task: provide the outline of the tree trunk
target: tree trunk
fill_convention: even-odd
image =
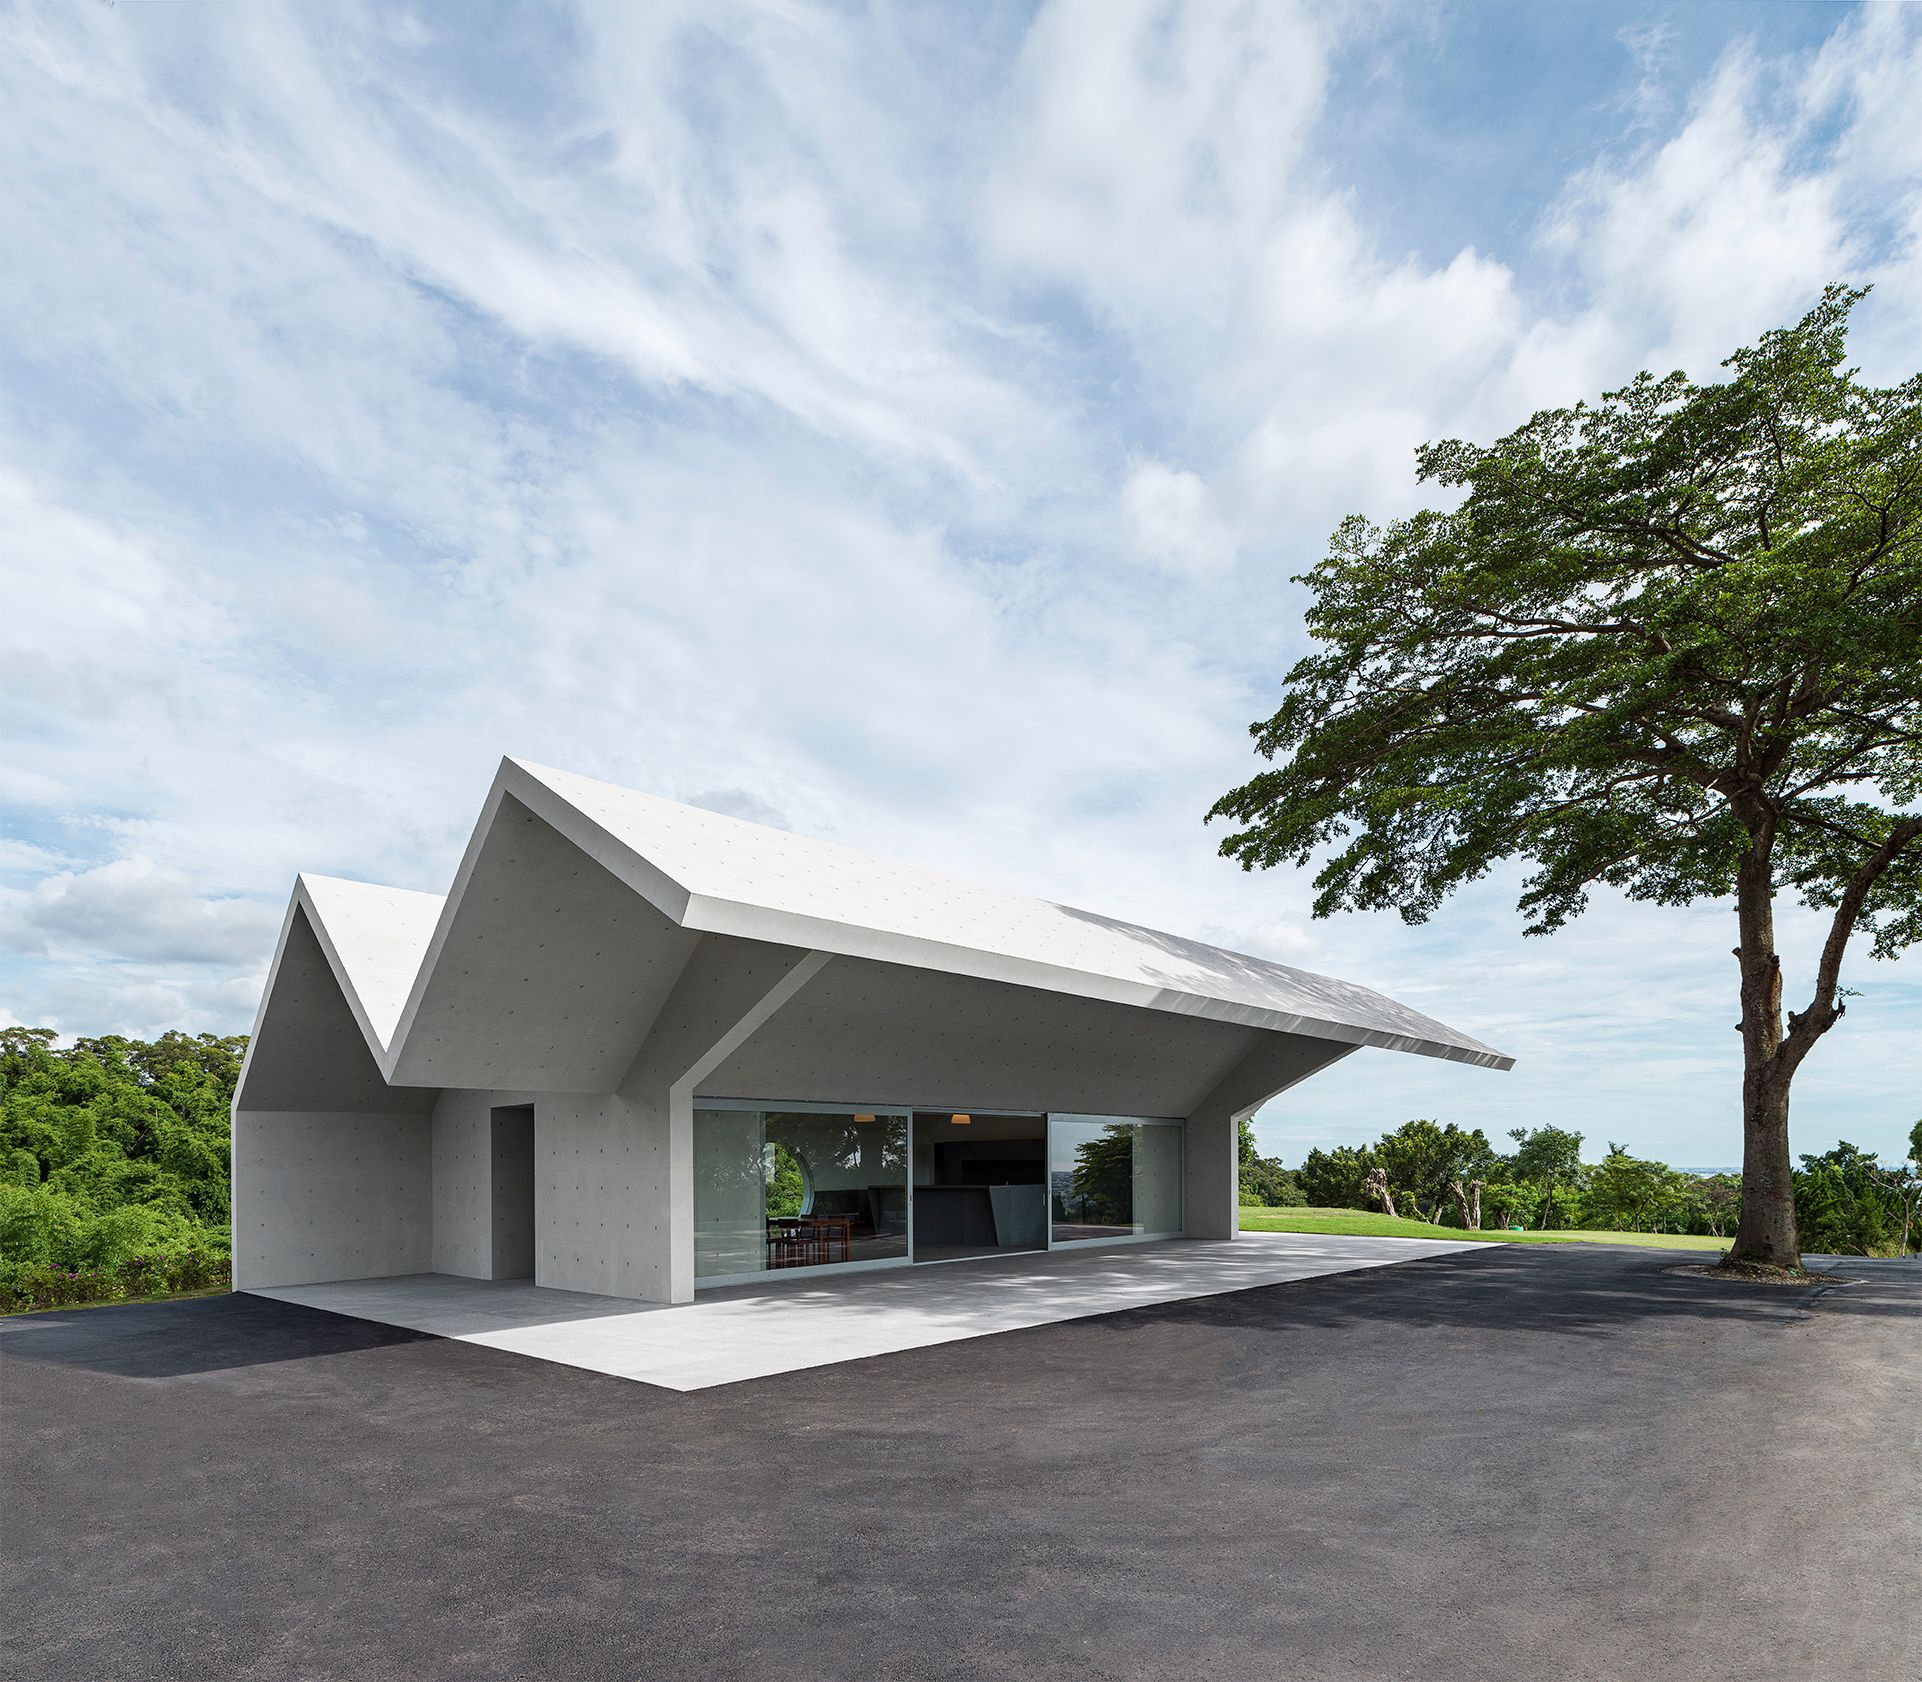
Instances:
[[[1737,874],[1737,909],[1741,943],[1735,951],[1741,973],[1742,1033],[1744,1054],[1743,1107],[1744,1147],[1740,1215],[1728,1260],[1797,1269],[1801,1266],[1788,1135],[1789,1086],[1794,1066],[1783,1057],[1782,988],[1780,965],[1774,942],[1772,873],[1766,843],[1760,840]]]
[[[1481,1226],[1481,1199],[1485,1181],[1473,1181],[1465,1193],[1461,1180],[1450,1181],[1448,1189],[1457,1209],[1463,1229],[1479,1231]]]
[[[1744,1080],[1744,1151],[1740,1216],[1729,1259],[1790,1268],[1801,1266],[1788,1133],[1789,1095],[1786,1081]]]
[[[1392,1218],[1396,1216],[1396,1207],[1383,1169],[1378,1167],[1369,1171],[1364,1182],[1364,1191],[1367,1195],[1378,1198],[1381,1202],[1385,1213]]]

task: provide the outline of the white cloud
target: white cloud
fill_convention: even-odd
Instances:
[[[1233,566],[1235,555],[1235,538],[1214,511],[1207,487],[1195,473],[1147,460],[1133,467],[1124,483],[1121,498],[1130,549],[1140,560],[1178,574],[1211,573]]]
[[[1599,306],[1625,330],[1631,322],[1642,327],[1635,354],[1660,366],[1687,365],[1704,375],[1731,347],[1731,331],[1746,336],[1806,309],[1828,281],[1858,271],[1865,254],[1838,212],[1839,178],[1803,167],[1811,147],[1798,113],[1770,121],[1764,91],[1774,72],[1740,48],[1731,52],[1696,99],[1680,131],[1627,168],[1602,163],[1578,176],[1544,228],[1549,245],[1577,263]]]
[[[272,942],[277,921],[270,908],[252,898],[210,898],[197,895],[186,873],[158,866],[148,859],[128,856],[82,871],[63,871],[41,877],[28,892],[0,894],[0,941],[14,953],[144,959],[172,965],[242,964],[259,957],[263,944]]]

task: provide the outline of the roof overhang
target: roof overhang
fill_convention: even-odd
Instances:
[[[394,1085],[611,1090],[701,936],[800,949],[1353,1047],[1370,1046],[1504,1070],[1509,1056],[1371,989],[1099,915],[915,868],[509,758],[501,763],[448,895],[439,896],[310,875],[298,877],[256,1030],[263,1028],[296,920],[310,928],[382,1078]]]

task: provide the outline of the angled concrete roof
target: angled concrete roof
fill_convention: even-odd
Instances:
[[[338,976],[371,1047],[383,1052],[390,1043],[446,903],[445,896],[304,873],[298,878],[297,893],[309,910],[311,923]]]
[[[449,895],[438,896],[303,874],[296,885],[295,906],[305,911],[374,1056],[391,1080],[445,955],[499,911],[464,905],[503,804],[511,800],[599,864],[648,905],[664,935],[710,933],[878,961],[1354,1045],[1371,1045],[1505,1070],[1513,1059],[1461,1032],[1365,987],[1086,911],[956,878],[521,761],[504,759]]]

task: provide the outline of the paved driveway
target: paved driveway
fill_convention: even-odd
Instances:
[[[1174,1241],[1071,1249],[825,1275],[771,1273],[759,1282],[702,1292],[693,1303],[672,1306],[537,1287],[529,1281],[480,1281],[430,1274],[268,1289],[266,1297],[463,1340],[677,1390],[692,1390],[1099,1314],[1461,1251],[1477,1242],[1248,1233],[1233,1241]]]
[[[859,1678],[1460,1679],[1816,1678],[1912,1682],[1921,1648],[1922,1267],[1850,1263],[1867,1283],[1817,1294],[1747,1289],[1674,1276],[1674,1252],[1505,1247],[1171,1303],[683,1394],[249,1296],[0,1322],[8,1593],[0,1660],[16,1677],[55,1678]]]

